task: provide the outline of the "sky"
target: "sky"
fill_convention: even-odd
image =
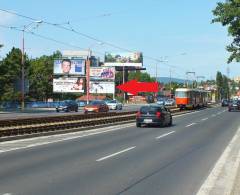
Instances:
[[[220,0],[203,0],[199,1],[187,0],[174,0],[170,1],[160,0],[123,0],[119,1],[115,0],[73,0],[69,1],[63,0],[43,0],[39,1],[25,0],[0,0],[0,9],[8,10],[12,12],[39,20],[56,24],[62,27],[74,29],[78,34],[43,23],[38,26],[31,24],[29,30],[45,37],[45,39],[26,33],[25,34],[25,45],[28,56],[33,57],[39,57],[42,55],[50,55],[55,51],[88,49],[91,48],[96,56],[100,56],[102,60],[104,52],[124,52],[123,50],[111,47],[107,43],[132,51],[139,51],[143,52],[144,58],[144,66],[147,72],[154,76],[169,77],[171,72],[171,77],[186,79],[186,72],[194,72],[196,76],[203,76],[207,79],[214,79],[218,70],[227,75],[227,67],[229,66],[231,78],[240,75],[239,64],[234,62],[228,65],[227,60],[229,54],[225,49],[227,45],[231,43],[232,38],[228,36],[227,29],[219,24],[211,24],[213,17],[212,11]],[[12,47],[22,48],[22,32],[0,27],[0,43],[5,45],[0,51],[0,58],[5,57]],[[1,11],[0,12],[0,25],[11,26],[17,27],[21,29],[32,22],[31,20]],[[162,59],[162,62],[158,62],[150,58]],[[61,42],[61,44],[50,40],[48,39],[53,39]],[[89,39],[85,35],[95,38],[96,40]],[[190,79],[195,75],[189,75]]]

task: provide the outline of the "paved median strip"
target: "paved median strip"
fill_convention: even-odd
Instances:
[[[171,131],[171,132],[164,134],[160,136],[156,137],[156,139],[159,139],[169,135],[175,133],[175,131]]]
[[[126,152],[135,148],[137,147],[135,146],[131,147],[130,147],[126,149],[120,151],[106,156],[96,160],[98,162],[102,161],[107,159],[118,155],[122,153]]]

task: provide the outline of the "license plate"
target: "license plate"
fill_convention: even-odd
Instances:
[[[144,122],[147,123],[151,123],[152,121],[152,119],[144,119]]]

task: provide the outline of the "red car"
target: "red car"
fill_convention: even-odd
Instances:
[[[96,113],[103,112],[108,112],[109,110],[109,108],[105,102],[101,100],[96,100],[92,101],[87,105],[84,108],[84,113],[86,114],[90,112]]]

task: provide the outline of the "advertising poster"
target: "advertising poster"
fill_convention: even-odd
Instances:
[[[83,59],[76,59],[72,60],[68,59],[63,59],[59,60],[54,60],[54,74],[65,75],[85,75],[85,60]]]
[[[73,78],[65,77],[61,77],[59,78],[54,78],[53,81],[53,92],[60,93],[69,93],[73,92],[74,93],[78,92],[83,93],[85,90],[85,78],[79,77]]]
[[[141,52],[135,52],[131,53],[105,53],[105,59],[104,66],[114,66],[112,67],[119,66],[127,66],[142,67],[143,63],[143,56]]]
[[[93,77],[95,79],[109,79],[114,80],[115,78],[115,68],[113,67],[91,67],[90,70],[90,77]]]
[[[101,94],[106,94],[108,93],[113,94],[115,91],[115,83],[113,82],[105,82],[99,81],[101,82],[95,81],[90,81],[90,93]]]

